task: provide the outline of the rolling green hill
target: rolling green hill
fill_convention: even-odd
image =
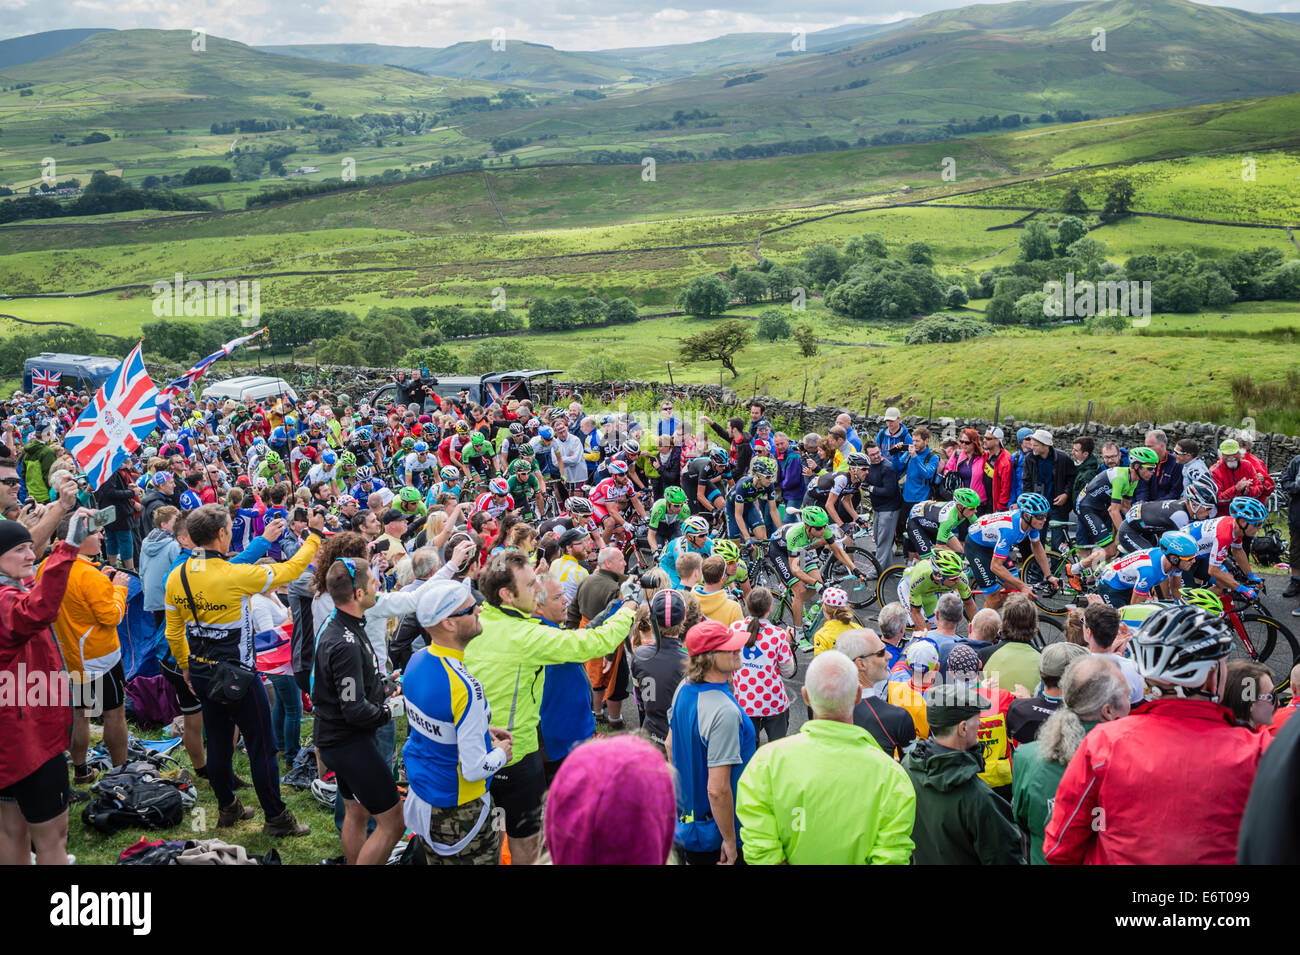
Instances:
[[[0,69],[31,62],[51,56],[96,34],[107,31],[100,28],[57,30],[0,40]]]

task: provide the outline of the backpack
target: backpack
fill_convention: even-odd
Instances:
[[[193,782],[162,779],[151,763],[130,762],[119,771],[101,778],[90,788],[94,796],[82,811],[83,822],[101,833],[112,834],[129,827],[139,827],[152,830],[170,828],[182,823],[186,807],[198,800]]]

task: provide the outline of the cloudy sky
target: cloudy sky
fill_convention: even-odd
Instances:
[[[797,27],[810,31],[851,22],[886,22],[965,4],[940,0],[681,0],[534,0],[528,3],[500,0],[179,0],[0,0],[0,36],[9,37],[68,27],[206,29],[209,33],[253,44],[356,42],[443,47],[459,41],[489,38],[497,28],[507,37],[576,50],[691,42],[735,32],[786,32]],[[1231,7],[1260,11],[1300,10],[1300,0],[1238,0]]]

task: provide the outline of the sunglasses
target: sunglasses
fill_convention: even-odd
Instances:
[[[452,619],[474,613],[480,609],[480,605],[476,602],[468,608],[448,615],[445,619]]]
[[[0,484],[10,487],[15,487],[21,485],[21,479],[18,477],[7,477],[0,480]]]
[[[973,443],[967,439],[963,439],[959,441],[959,445],[970,445]]]
[[[887,656],[888,650],[882,647],[882,649],[875,652],[862,655],[853,659],[856,661],[861,659],[876,658],[883,658]]]

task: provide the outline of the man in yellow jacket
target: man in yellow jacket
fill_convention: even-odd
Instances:
[[[92,782],[97,774],[86,766],[89,741],[89,716],[103,717],[103,738],[115,769],[126,763],[128,733],[124,707],[126,682],[117,628],[125,616],[129,577],[120,571],[113,573],[111,581],[91,560],[101,552],[106,530],[100,527],[80,542],[78,558],[73,562],[64,599],[53,625],[72,685],[74,710],[73,733],[70,749],[77,785]],[[43,562],[37,574],[38,581],[46,566]]]
[[[170,573],[165,588],[166,637],[184,679],[201,702],[206,732],[207,775],[220,806],[218,828],[253,818],[253,807],[245,809],[235,795],[232,760],[236,727],[242,733],[248,754],[253,784],[265,816],[264,833],[275,836],[306,835],[310,828],[298,824],[280,797],[277,756],[267,694],[255,671],[247,690],[237,699],[219,702],[212,697],[218,671],[238,667],[251,671],[255,666],[254,628],[250,611],[250,597],[286,585],[306,572],[321,543],[325,519],[324,508],[313,508],[308,523],[310,534],[290,560],[271,564],[235,564],[223,559],[231,544],[231,521],[227,508],[214,504],[199,507],[186,519],[186,529],[195,547],[194,555]],[[277,539],[284,531],[284,519],[278,518],[268,524],[267,534]]]
[[[491,792],[494,803],[503,809],[512,864],[532,864],[540,851],[543,799],[547,783],[537,740],[546,665],[592,660],[615,650],[629,634],[635,615],[634,591],[640,592],[635,581],[623,582],[624,603],[605,622],[585,629],[567,630],[549,626],[532,616],[538,605],[540,583],[526,553],[506,550],[491,558],[478,579],[485,601],[479,616],[483,632],[465,647],[464,665],[481,683],[495,723],[513,733],[512,760],[492,778]]]

